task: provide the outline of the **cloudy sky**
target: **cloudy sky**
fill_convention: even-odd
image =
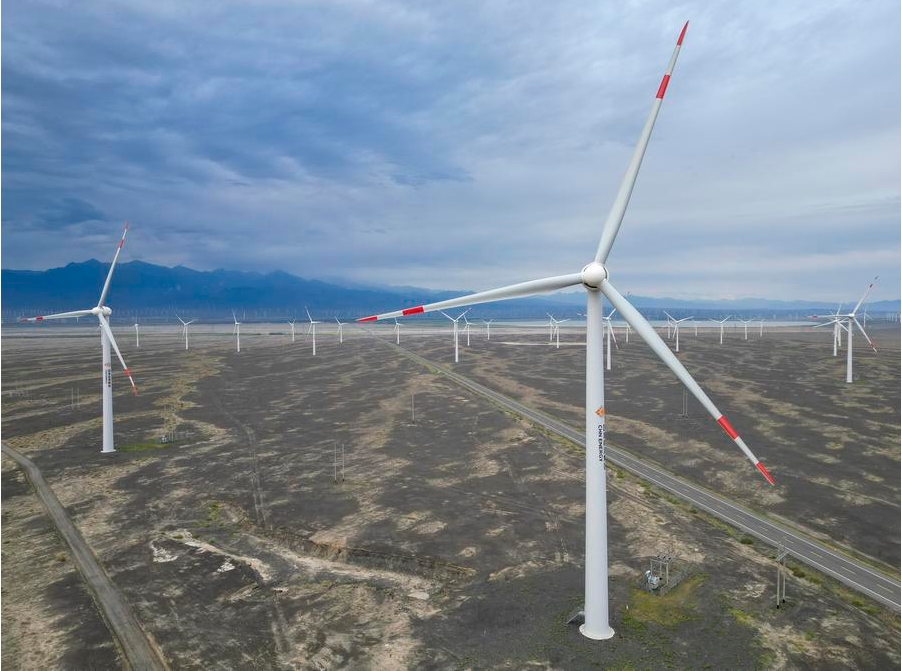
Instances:
[[[133,224],[122,259],[204,269],[283,270],[309,278],[475,290],[578,270],[593,256],[602,225],[684,20],[689,28],[625,221],[608,262],[613,282],[622,293],[713,298],[746,297],[853,300],[878,273],[875,300],[900,297],[900,9],[898,1],[847,2],[540,2],[346,0],[231,2],[38,0],[5,3],[2,24],[2,265],[7,268],[45,269],[91,258],[110,259],[125,219]]]

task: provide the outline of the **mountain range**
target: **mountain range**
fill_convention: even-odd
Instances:
[[[199,271],[181,266],[171,268],[138,261],[118,264],[107,302],[119,318],[126,316],[165,317],[181,312],[194,318],[226,320],[234,310],[246,319],[279,319],[297,316],[303,319],[305,306],[318,318],[350,319],[375,312],[404,308],[463,295],[470,291],[437,291],[412,287],[347,285],[301,278],[282,271],[263,273],[223,270]],[[3,319],[8,320],[24,315],[45,314],[95,305],[110,264],[92,259],[44,271],[2,269],[0,279]],[[728,314],[787,318],[836,309],[836,305],[817,301],[779,301],[763,299],[719,300],[688,300],[630,295],[630,301],[642,311],[655,319],[663,308],[674,313],[692,311],[701,316]],[[480,316],[506,318],[544,318],[546,311],[572,315],[585,305],[582,291],[492,303],[478,306]],[[900,300],[868,303],[871,314],[900,312]]]

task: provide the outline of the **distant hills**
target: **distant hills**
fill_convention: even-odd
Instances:
[[[198,271],[180,266],[171,268],[138,261],[118,264],[107,302],[114,310],[113,320],[140,317],[170,321],[178,311],[190,317],[211,320],[230,320],[233,309],[243,321],[304,317],[304,306],[308,307],[315,317],[350,319],[375,312],[403,308],[460,296],[468,291],[434,291],[420,288],[352,285],[348,286],[302,278],[280,271],[263,273],[222,270]],[[2,320],[9,321],[23,315],[44,314],[95,305],[110,264],[92,260],[43,271],[1,269]],[[837,305],[819,302],[752,299],[710,301],[630,296],[631,302],[650,318],[661,317],[663,308],[673,313],[691,311],[699,317],[730,314],[785,318],[803,317],[815,311],[834,311]],[[550,311],[571,316],[585,306],[582,293],[567,293],[481,305],[477,308],[480,316],[504,318],[542,318]],[[900,311],[900,300],[871,302],[868,307],[872,314]]]

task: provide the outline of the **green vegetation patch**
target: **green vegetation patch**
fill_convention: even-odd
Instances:
[[[631,600],[629,613],[630,619],[639,622],[652,622],[667,627],[672,627],[697,617],[696,604],[696,592],[707,578],[707,574],[696,574],[686,579],[666,594],[660,595],[636,588],[632,590]]]
[[[168,442],[164,443],[158,442],[143,442],[124,445],[117,445],[115,450],[122,452],[138,452],[168,448],[176,445],[176,442]]]

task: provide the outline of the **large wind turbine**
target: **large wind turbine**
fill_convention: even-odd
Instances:
[[[440,310],[441,314],[453,322],[454,355],[455,364],[459,362],[458,328],[458,322],[469,310],[469,308],[455,318],[451,318],[446,312]],[[392,315],[393,317],[404,316],[402,312],[401,314]],[[405,314],[414,314],[409,312]]]
[[[463,316],[465,323],[464,331],[466,335],[467,339],[467,347],[470,347],[470,323],[464,314]]]
[[[723,345],[724,326],[725,322],[729,320],[733,315],[729,315],[728,317],[722,320],[717,320],[709,317],[709,321],[712,321],[716,323],[719,323],[720,327],[720,344]]]
[[[233,310],[233,317],[234,323],[233,330],[233,334],[236,335],[236,352],[240,353],[240,328],[241,322],[238,321],[235,313]]]
[[[858,327],[864,337],[875,353],[878,351],[875,346],[868,336],[863,327],[856,317],[858,310],[872,289],[878,277],[875,277],[851,312],[844,314],[839,314],[839,308],[836,315],[832,315],[836,323],[835,330],[835,343],[841,335],[841,331],[836,327],[840,325],[847,334],[847,352],[846,383],[853,383],[853,325]],[[840,323],[845,320],[845,324]]]
[[[595,257],[578,272],[529,281],[448,300],[362,318],[358,321],[367,322],[549,292],[581,284],[587,292],[587,331],[585,433],[586,477],[585,619],[579,630],[589,639],[608,639],[614,635],[609,623],[605,449],[604,350],[604,322],[602,294],[702,404],[727,434],[772,485],[773,479],[726,419],[645,319],[610,283],[606,261],[622,222],[650,136],[686,31],[687,24],[683,28],[624,177],[604,225]]]
[[[102,356],[102,453],[115,452],[113,429],[111,347],[115,352],[132,386],[133,394],[137,395],[137,388],[130,371],[124,361],[108,322],[108,318],[111,314],[111,308],[103,304],[110,288],[111,279],[129,228],[127,221],[103,286],[97,305],[93,308],[21,319],[20,321],[37,322],[53,319],[77,318],[94,314],[98,319],[101,336]]]
[[[396,345],[400,345],[400,333],[401,325],[399,321],[395,318],[394,323],[395,325],[393,331],[396,337]]]
[[[189,350],[188,326],[196,321],[196,319],[186,322],[176,315],[179,320],[183,326],[183,331],[185,342],[185,350]]]
[[[309,323],[307,332],[305,336],[305,340],[312,335],[312,355],[315,356],[316,352],[315,328],[316,324],[321,323],[318,321],[314,321],[311,316],[308,310],[305,305],[305,311],[308,317]]]
[[[291,329],[291,342],[293,343],[295,342],[295,338],[296,330],[295,331],[296,318],[293,319],[286,322],[290,325]]]

